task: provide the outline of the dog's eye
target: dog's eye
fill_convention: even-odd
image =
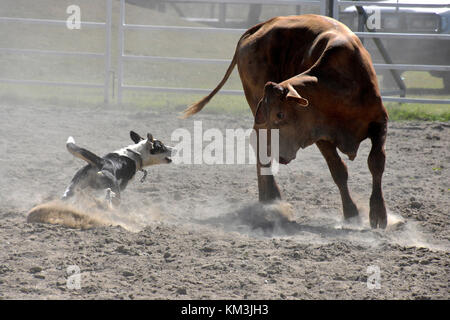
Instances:
[[[277,114],[277,118],[281,120],[284,119],[284,113],[282,112],[278,112]]]
[[[162,153],[167,151],[166,147],[159,141],[155,141],[153,145],[153,147],[150,151],[151,154]]]

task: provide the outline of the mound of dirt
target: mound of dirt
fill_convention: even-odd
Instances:
[[[272,204],[254,203],[244,206],[244,207],[216,217],[196,220],[195,222],[203,224],[209,224],[222,227],[231,230],[242,230],[242,227],[247,227],[251,231],[261,231],[264,236],[270,236],[279,232],[288,234],[292,232],[293,225],[295,225],[292,206],[289,203],[282,201],[271,203]]]
[[[27,215],[27,223],[46,223],[62,225],[71,228],[82,229],[86,229],[103,226],[109,226],[111,224],[98,218],[89,216],[88,214],[68,204],[57,201],[53,201],[36,206],[29,211]]]

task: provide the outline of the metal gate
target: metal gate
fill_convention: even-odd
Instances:
[[[124,30],[169,30],[181,32],[198,32],[221,33],[225,32],[243,34],[245,29],[203,27],[190,27],[130,24],[125,22],[125,4],[126,0],[121,0],[120,7],[119,40],[118,71],[118,102],[121,104],[124,90],[138,90],[168,92],[182,92],[208,94],[210,90],[205,89],[146,86],[137,86],[124,84],[123,80],[124,70],[123,61],[130,60],[163,61],[180,62],[229,64],[232,60],[224,59],[204,59],[180,57],[129,55],[124,53]],[[295,0],[186,0],[166,0],[165,3],[205,3],[232,4],[298,5],[305,4],[316,5],[320,7],[320,13],[324,15],[329,15],[339,20],[339,7],[359,5],[357,6],[374,5],[388,7],[450,7],[450,4],[446,5],[426,4],[421,5],[412,4],[383,3],[364,1],[320,0],[309,0],[307,1]],[[391,33],[377,32],[354,32],[361,38],[390,39],[432,39],[438,41],[450,41],[450,35],[444,34]],[[374,63],[374,69],[430,71],[441,71],[450,72],[450,66],[446,65],[398,64],[386,63]],[[383,101],[394,101],[398,102],[450,104],[450,99],[425,99],[387,96],[383,96]],[[218,92],[223,94],[240,95],[244,92],[240,90],[222,90]]]
[[[105,62],[104,69],[104,82],[101,84],[81,82],[70,82],[48,81],[21,79],[10,79],[0,78],[0,83],[8,83],[33,85],[62,86],[92,88],[104,88],[104,99],[105,103],[109,103],[110,99],[111,57],[111,37],[112,15],[112,0],[106,0],[106,22],[93,22],[81,21],[81,26],[87,28],[104,28],[106,36],[105,49],[104,53],[66,51],[48,50],[23,49],[9,48],[0,48],[0,52],[11,54],[19,53],[20,54],[35,54],[53,56],[72,56],[90,58],[103,58]],[[57,26],[66,25],[66,21],[58,20],[22,18],[0,17],[0,24],[5,23],[16,22],[26,24],[55,25]]]
[[[127,23],[125,19],[125,6],[126,0],[120,0],[118,32],[118,44],[117,65],[117,102],[122,104],[123,92],[127,90],[192,93],[205,94],[211,91],[206,89],[183,87],[143,86],[131,85],[124,83],[124,61],[152,61],[180,63],[220,64],[225,66],[230,63],[230,59],[218,59],[139,55],[125,54],[125,30],[158,31],[165,31],[169,30],[181,33],[229,33],[240,34],[244,33],[246,29],[232,28],[175,26],[169,25],[147,25]],[[111,48],[112,26],[112,0],[105,0],[106,6],[106,22],[93,22],[81,21],[82,27],[91,28],[103,28],[106,34],[105,49],[103,53],[67,51],[6,48],[0,48],[0,53],[16,54],[36,54],[52,56],[74,56],[88,58],[104,58],[104,83],[46,81],[23,79],[0,79],[0,83],[6,83],[34,85],[104,88],[104,100],[107,104],[111,99],[111,69],[111,58],[115,48]],[[321,15],[330,15],[338,20],[340,7],[357,6],[402,7],[421,7],[428,8],[439,7],[450,8],[450,4],[406,4],[391,2],[353,1],[337,0],[166,0],[160,3],[211,3],[220,5],[219,19],[225,19],[226,4],[271,5],[296,5],[299,12],[299,6],[304,4],[317,6]],[[377,39],[380,43],[382,39],[404,39],[431,40],[441,42],[450,41],[450,34],[398,33],[374,32],[366,32],[360,31],[355,33],[362,39]],[[450,72],[450,65],[410,64],[396,64],[391,62],[375,63],[374,67],[378,70],[389,70],[393,73],[406,70]],[[0,24],[14,22],[28,24],[65,25],[67,21],[57,20],[0,17]],[[383,93],[383,101],[450,104],[450,99],[426,99],[399,97],[392,94]],[[219,94],[234,95],[243,95],[242,90],[221,90]]]

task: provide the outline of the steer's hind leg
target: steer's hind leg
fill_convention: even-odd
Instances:
[[[354,202],[351,197],[349,192],[347,183],[348,179],[348,174],[347,167],[338,154],[335,146],[329,142],[325,141],[317,141],[316,144],[324,157],[328,165],[331,174],[334,181],[339,189],[343,205],[344,218],[347,219],[358,216],[358,210]]]
[[[386,228],[387,224],[387,216],[385,204],[382,191],[382,177],[385,166],[385,151],[384,147],[386,138],[387,128],[385,123],[372,123],[369,128],[369,137],[372,142],[372,147],[368,159],[368,166],[373,178],[372,193],[370,199],[370,211],[369,215],[370,223],[372,228]]]

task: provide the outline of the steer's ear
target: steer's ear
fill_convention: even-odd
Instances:
[[[263,100],[260,100],[260,101],[258,104],[255,115],[255,124],[260,125],[265,124],[267,121],[267,114],[265,105],[263,102]]]
[[[287,86],[288,91],[286,97],[287,100],[294,101],[300,105],[301,106],[305,107],[309,105],[309,101],[306,99],[300,96],[299,94],[292,85],[288,83]]]
[[[282,98],[284,93],[284,88],[280,85],[274,82],[270,81],[265,84],[264,88],[264,92],[263,96],[261,100],[258,104],[255,115],[255,124],[259,125],[266,124],[268,117],[268,99],[274,97],[274,96]]]

